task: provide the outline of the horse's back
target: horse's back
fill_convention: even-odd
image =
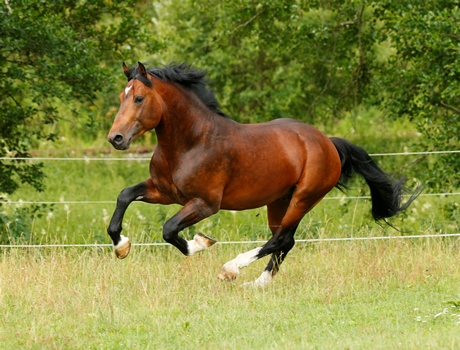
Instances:
[[[275,119],[268,122],[257,124],[249,124],[245,126],[256,128],[260,128],[262,133],[271,133],[291,137],[295,135],[297,137],[305,144],[322,143],[327,143],[329,139],[326,135],[313,126],[295,119],[285,118],[281,118],[279,119]]]
[[[267,148],[275,148],[280,152],[286,152],[289,157],[294,157],[299,161],[308,162],[310,160],[318,162],[318,158],[330,157],[332,161],[338,161],[338,156],[337,151],[334,145],[326,135],[313,126],[294,119],[284,118],[269,121],[265,123],[248,125],[249,129],[254,128],[258,131],[251,131],[255,138],[267,140],[272,146]],[[246,134],[244,137],[248,137]],[[265,146],[267,142],[264,142]]]
[[[331,178],[332,189],[340,173],[340,162],[336,149],[328,137],[312,126],[292,119],[278,119],[266,123],[241,125],[226,153],[227,157],[232,157],[228,174],[230,174],[223,198],[223,208],[242,209],[266,205],[282,196],[303,181],[320,182],[324,179]],[[246,207],[241,207],[236,203],[244,203]]]

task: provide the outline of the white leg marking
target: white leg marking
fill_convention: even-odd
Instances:
[[[236,275],[238,275],[240,269],[245,267],[257,260],[257,256],[262,247],[258,247],[245,253],[240,254],[234,259],[224,264],[222,269],[232,273]]]
[[[187,241],[188,251],[188,255],[192,255],[197,252],[204,250],[216,243],[216,241],[202,234],[196,234],[193,240]]]
[[[266,287],[271,281],[273,278],[273,277],[270,271],[264,270],[262,274],[255,280],[252,282],[247,282],[242,284],[242,286],[251,286],[255,287],[262,288]]]
[[[115,250],[116,250],[124,246],[129,242],[129,238],[126,237],[122,235],[120,235],[121,239],[116,246],[115,244],[114,246]]]

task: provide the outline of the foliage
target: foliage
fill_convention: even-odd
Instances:
[[[459,150],[460,120],[460,30],[458,24],[460,20],[460,10],[457,4],[451,1],[390,1],[383,1],[376,12],[385,23],[381,33],[381,40],[388,40],[396,53],[383,68],[379,77],[380,86],[385,85],[385,91],[380,95],[387,109],[398,117],[407,117],[415,123],[424,136],[419,148],[433,150]],[[457,154],[441,156],[440,161],[428,172],[427,185],[438,189],[447,186],[442,183],[458,188],[460,184],[460,164]]]
[[[111,70],[114,60],[119,60],[130,52],[127,46],[132,39],[132,30],[144,24],[133,20],[134,11],[131,9],[135,1],[119,3],[118,2],[96,1],[89,4],[85,2],[70,2],[60,0],[37,2],[24,0],[12,2],[2,2],[0,6],[1,23],[0,34],[1,51],[0,60],[1,73],[0,88],[2,93],[0,99],[0,156],[27,157],[27,151],[40,140],[54,140],[56,136],[55,130],[44,126],[51,124],[56,124],[63,116],[67,118],[81,114],[84,109],[90,107],[97,96],[97,92],[113,88],[111,76]],[[36,190],[42,190],[40,165],[32,165],[28,163],[12,163],[1,162],[2,178],[0,192],[13,193],[21,182],[30,183]]]
[[[39,2],[27,0],[0,2],[0,98],[0,157],[28,158],[30,149],[38,146],[39,142],[56,140],[59,122],[66,119],[71,121],[74,127],[88,124],[90,128],[80,129],[80,133],[88,132],[94,124],[94,105],[99,93],[112,91],[114,79],[111,71],[115,60],[119,65],[122,57],[136,52],[133,48],[142,49],[150,39],[149,45],[156,45],[146,34],[144,28],[148,28],[148,19],[138,18],[136,1],[115,2],[100,0],[93,2],[53,0]],[[21,161],[2,161],[0,163],[0,193],[11,194],[23,184],[31,185],[35,190],[43,191],[43,165]]]
[[[354,1],[301,1],[288,0],[266,1],[248,1],[228,0],[217,3],[211,0],[195,1],[172,1],[157,7],[160,34],[169,42],[162,54],[162,60],[187,60],[209,70],[224,110],[241,122],[259,122],[281,117],[291,117],[315,124],[326,131],[357,110],[377,107],[387,115],[386,120],[397,118],[409,118],[422,134],[423,140],[417,145],[420,150],[441,150],[458,149],[460,97],[458,47],[460,39],[458,25],[460,13],[457,4],[447,1],[386,1],[380,2]],[[459,187],[460,163],[455,155],[439,157],[440,161],[431,164],[414,162],[419,167],[428,167],[428,172],[416,172],[426,187],[442,190]]]
[[[35,218],[41,219],[43,216],[44,209],[53,210],[52,206],[48,206],[44,204],[38,205],[34,204],[29,206],[23,206],[13,209],[9,214],[5,211],[0,211],[0,227],[3,233],[0,237],[0,244],[11,244],[28,242],[30,243],[32,239],[32,223]]]
[[[330,1],[320,6],[314,2],[301,3],[290,0],[268,1],[224,1],[217,4],[212,1],[199,1],[173,1],[166,7],[159,7],[160,32],[171,41],[166,56],[170,58],[190,61],[200,66],[209,68],[214,84],[225,110],[236,119],[243,122],[258,122],[283,117],[291,117],[313,123],[322,121],[331,122],[344,111],[349,110],[360,101],[368,79],[366,72],[366,55],[372,55],[372,51],[363,47],[369,43],[373,30],[365,20],[372,13],[359,3],[345,4],[341,1]]]

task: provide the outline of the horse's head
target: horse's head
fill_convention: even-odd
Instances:
[[[108,140],[116,149],[125,150],[129,148],[131,142],[146,132],[156,127],[160,120],[162,112],[161,103],[161,99],[154,89],[152,79],[147,72],[143,64],[139,62],[137,66],[130,69],[123,62],[123,69],[125,74],[128,79],[128,83],[125,88],[120,94],[120,107],[108,135]]]

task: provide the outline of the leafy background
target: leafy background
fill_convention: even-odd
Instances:
[[[460,85],[459,34],[460,9],[452,1],[307,1],[171,0],[163,2],[137,1],[23,1],[0,2],[0,157],[28,157],[34,152],[66,155],[86,148],[105,149],[105,135],[117,110],[117,95],[124,83],[120,65],[123,60],[131,65],[140,60],[152,66],[185,61],[207,70],[223,110],[241,123],[260,122],[283,117],[291,117],[313,124],[328,134],[347,138],[371,152],[417,150],[459,150]],[[381,160],[382,167],[391,172],[405,174],[409,180],[422,182],[426,193],[452,192],[459,189],[460,167],[457,153],[433,158],[422,156],[410,160]],[[2,200],[36,191],[52,192],[44,177],[49,164],[0,160],[0,196]],[[0,214],[0,230],[4,232],[17,226],[17,234],[23,234],[36,217],[52,209],[38,205],[16,209],[3,205]],[[444,214],[458,226],[458,206],[455,201]],[[139,144],[149,145],[155,142],[154,135],[148,135]]]

